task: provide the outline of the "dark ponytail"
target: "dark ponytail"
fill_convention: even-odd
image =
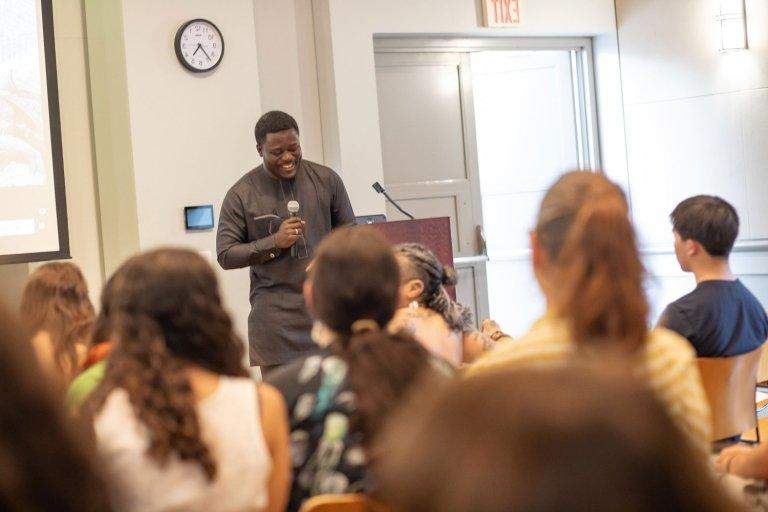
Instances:
[[[356,414],[353,420],[353,427],[361,432],[367,443],[371,441],[414,382],[429,366],[429,353],[409,335],[404,333],[392,334],[382,330],[353,334],[347,341],[343,356],[348,365],[348,382],[356,397]]]
[[[317,318],[335,333],[340,354],[348,364],[348,382],[356,397],[355,428],[362,432],[366,441],[370,442],[382,423],[422,372],[429,367],[429,354],[419,343],[405,333],[391,334],[385,330],[395,313],[399,281],[399,270],[390,244],[373,228],[360,226],[335,230],[319,246],[312,272],[313,304]]]
[[[446,290],[445,286],[454,286],[457,281],[455,270],[441,264],[433,252],[423,245],[414,243],[407,243],[396,246],[395,251],[406,258],[408,262],[408,269],[404,279],[419,279],[424,285],[424,291],[417,301],[423,306],[433,310],[442,316],[452,330],[460,332],[470,332],[475,330],[471,311],[465,306],[451,299]]]
[[[574,339],[583,347],[599,344],[617,345],[627,352],[634,351],[643,345],[647,335],[648,306],[643,287],[644,270],[637,248],[634,230],[628,215],[628,206],[622,190],[602,175],[588,172],[575,172],[564,175],[549,190],[543,200],[536,229],[539,242],[554,263],[557,283],[555,306],[557,313],[568,319]]]

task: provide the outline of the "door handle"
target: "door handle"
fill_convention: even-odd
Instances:
[[[487,244],[482,225],[476,225],[476,236],[478,251],[481,255],[487,256]]]

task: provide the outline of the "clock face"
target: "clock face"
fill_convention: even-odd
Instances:
[[[224,41],[221,33],[215,25],[209,21],[201,19],[196,19],[186,23],[178,30],[175,40],[175,49],[177,57],[184,67],[193,72],[204,72],[212,70],[221,62],[224,51]]]

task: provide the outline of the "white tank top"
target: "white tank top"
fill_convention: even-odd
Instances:
[[[216,462],[217,472],[214,481],[208,481],[200,465],[196,462],[182,461],[174,453],[164,468],[147,454],[148,438],[146,429],[134,414],[126,391],[118,388],[111,393],[95,421],[95,428],[99,452],[112,490],[113,504],[117,512],[165,512],[176,511],[225,512],[258,511],[266,507],[268,495],[268,479],[271,468],[271,460],[264,437],[259,416],[258,394],[253,380],[246,378],[221,377],[215,392],[197,404],[197,411],[202,430],[202,435]]]

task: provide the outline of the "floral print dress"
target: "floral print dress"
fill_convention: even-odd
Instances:
[[[347,387],[347,366],[343,359],[331,351],[326,351],[293,362],[269,375],[267,382],[275,387],[282,393],[287,405],[290,422],[291,457],[293,469],[293,480],[288,511],[298,511],[303,501],[309,497],[320,494],[365,492],[368,488],[366,480],[367,462],[361,434],[351,429],[351,419],[355,410],[355,396]]]

